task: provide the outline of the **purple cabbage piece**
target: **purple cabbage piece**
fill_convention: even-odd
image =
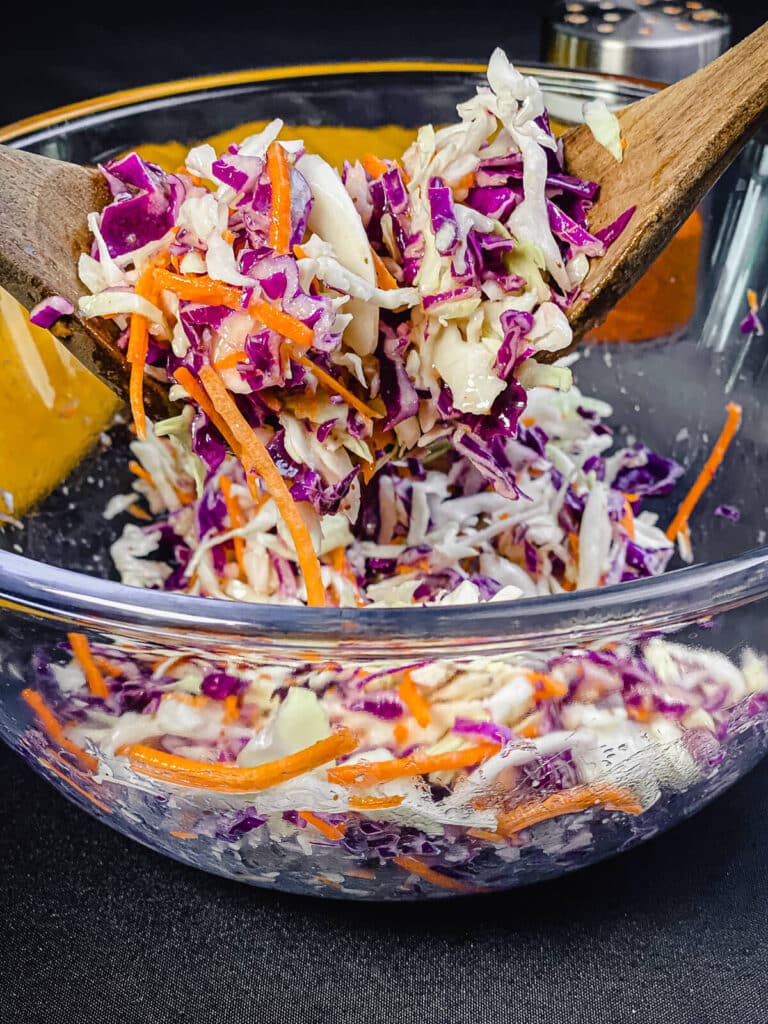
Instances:
[[[58,295],[53,295],[36,304],[29,313],[30,322],[42,328],[50,328],[60,317],[71,315],[74,311],[74,306],[68,299]]]
[[[201,692],[206,696],[216,700],[223,700],[234,694],[239,694],[247,685],[244,681],[228,673],[221,671],[214,671],[206,675],[201,684]]]
[[[268,329],[247,337],[243,348],[248,358],[248,363],[241,365],[239,369],[242,377],[255,392],[266,388],[285,385],[281,352],[283,340],[278,334]]]
[[[434,235],[437,251],[444,256],[453,254],[457,249],[459,242],[459,226],[456,218],[451,190],[437,178],[432,180],[427,191],[428,201],[430,206],[431,224]]]
[[[497,186],[486,186],[484,187],[473,187],[468,194],[466,205],[484,215],[505,223],[512,212],[523,201],[523,193],[522,186],[517,187]]]
[[[626,450],[626,464],[620,468],[616,474],[611,486],[626,493],[632,493],[641,496],[659,496],[667,494],[673,489],[677,480],[683,473],[682,467],[674,460],[658,455],[641,442],[637,442],[632,448]]]
[[[733,522],[739,522],[741,517],[739,509],[732,505],[722,504],[716,507],[714,511],[714,515],[723,518],[725,518]]]
[[[289,487],[294,501],[308,501],[321,516],[335,514],[339,509],[359,471],[359,466],[355,467],[337,483],[326,483],[317,471],[307,466],[296,463],[287,452],[284,442],[284,430],[279,430],[273,436],[267,446],[269,453]]]
[[[295,167],[290,168],[291,230],[290,247],[300,244],[303,240],[307,229],[308,220],[313,203],[313,197],[309,186],[303,175]]]
[[[403,716],[404,708],[400,700],[392,694],[382,697],[366,697],[346,705],[350,711],[367,713],[383,720],[394,720]]]
[[[419,407],[419,397],[405,367],[405,354],[409,341],[407,333],[396,333],[382,324],[382,335],[378,353],[380,372],[380,393],[385,405],[387,414],[383,424],[383,429],[389,429],[418,413]]]
[[[549,225],[555,237],[567,245],[571,257],[577,254],[582,253],[590,257],[598,257],[604,254],[605,244],[602,240],[591,234],[583,227],[573,220],[550,200],[547,200],[547,208]]]
[[[645,549],[630,539],[627,543],[625,556],[626,564],[637,571],[641,577],[651,577],[663,574],[674,551],[674,546],[658,549]]]
[[[242,194],[248,191],[255,189],[264,171],[264,161],[258,156],[242,156],[238,154],[225,153],[212,164],[212,175],[214,179]]]
[[[493,370],[497,370],[500,378],[506,380],[513,368],[517,363],[521,354],[523,345],[533,326],[534,319],[532,313],[515,310],[508,310],[501,314],[500,323],[505,336],[497,353]]]
[[[222,838],[238,839],[242,836],[260,827],[266,823],[267,818],[258,814],[257,810],[253,807],[249,807],[238,813],[232,824],[229,827]]]
[[[195,454],[199,456],[211,474],[216,472],[223,462],[226,455],[226,447],[218,431],[204,413],[198,409],[192,421],[192,447]]]
[[[100,228],[109,253],[113,258],[142,247],[163,237],[173,226],[173,214],[170,201],[171,191],[165,173],[159,168],[144,161],[134,152],[119,160],[113,161],[100,169],[107,182],[114,197],[113,202],[105,207],[101,214]]]
[[[594,237],[600,240],[604,245],[606,249],[616,240],[623,231],[631,219],[635,211],[636,207],[633,206],[624,211],[618,218],[609,225],[599,231],[595,232]]]
[[[503,745],[511,741],[513,737],[512,731],[505,726],[488,721],[482,721],[460,718],[456,718],[453,727],[453,731],[459,734],[479,735],[489,740]]]

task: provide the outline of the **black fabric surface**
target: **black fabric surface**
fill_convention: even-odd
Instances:
[[[624,1024],[766,1024],[768,1020],[768,795],[768,762],[697,817],[636,851],[559,881],[498,896],[399,907],[321,902],[248,889],[177,865],[104,828],[65,801],[5,749],[0,754],[0,1024],[39,1024],[203,1022],[457,1024]],[[56,16],[27,4],[6,17],[0,40],[0,123],[110,90],[190,74],[270,63],[400,55],[485,57],[498,42],[517,60],[537,57],[538,9],[519,1],[458,15],[439,4],[375,6],[318,2],[306,11],[284,5],[209,4],[205,23],[188,4],[71,8]],[[731,1],[737,38],[762,20],[754,0]]]

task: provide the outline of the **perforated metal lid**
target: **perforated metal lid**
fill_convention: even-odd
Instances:
[[[568,67],[583,68],[665,82],[673,82],[699,69],[723,52],[729,46],[731,29],[729,17],[720,7],[698,0],[683,0],[677,3],[660,0],[561,0],[551,10],[545,21],[541,55],[546,62]]]

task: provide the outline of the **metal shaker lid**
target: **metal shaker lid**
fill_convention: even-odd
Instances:
[[[731,30],[730,19],[722,9],[702,0],[682,0],[675,2],[655,0],[559,0],[546,17],[542,45],[542,57],[546,62],[562,66],[581,68],[671,83],[701,68],[728,48]]]

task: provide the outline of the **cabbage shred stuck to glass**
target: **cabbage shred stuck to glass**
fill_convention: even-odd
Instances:
[[[739,426],[740,410],[732,403],[722,436],[666,533],[643,502],[673,490],[682,468],[639,443],[614,449],[607,404],[579,393],[565,364],[542,365],[533,356],[567,349],[572,335],[565,315],[589,269],[632,215],[593,235],[586,219],[598,185],[566,175],[536,80],[519,75],[498,49],[490,60],[487,84],[458,108],[460,122],[438,130],[424,126],[399,163],[372,155],[338,172],[298,142],[280,142],[281,121],[222,153],[200,144],[173,175],[131,154],[102,168],[115,199],[89,222],[95,241],[79,270],[92,295],[80,301],[84,314],[116,318],[131,367],[135,491],[110,499],[107,517],[133,510],[150,522],[127,525],[111,551],[122,580],[129,584],[245,601],[342,606],[465,604],[558,594],[661,574],[678,540],[688,550],[688,516]],[[765,705],[768,675],[764,661],[748,651],[738,667],[723,656],[646,636],[633,643],[464,661],[259,663],[187,650],[123,650],[71,634],[68,664],[39,663],[40,689],[24,691],[40,725],[77,766],[143,815],[163,813],[172,837],[206,840],[216,859],[238,855],[256,881],[275,881],[251,868],[276,843],[287,865],[310,854],[327,867],[318,884],[354,893],[383,865],[395,865],[401,883],[467,892],[480,879],[500,878],[526,847],[548,855],[589,842],[589,824],[608,813],[638,816],[661,798],[706,778],[722,757],[722,745]],[[146,420],[141,393],[145,373],[167,381],[180,413],[154,426]]]

